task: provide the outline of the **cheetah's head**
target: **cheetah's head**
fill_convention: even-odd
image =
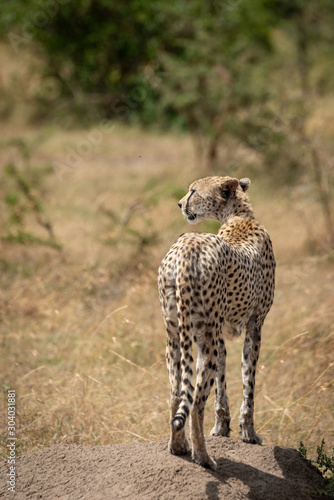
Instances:
[[[246,178],[239,180],[235,178],[213,176],[215,177],[208,177],[194,181],[189,187],[188,193],[178,202],[183,214],[187,219],[189,223],[194,224],[206,219],[216,219],[221,221],[225,218],[223,213],[232,210],[231,200],[233,199],[247,197],[244,193],[248,188],[250,184],[250,180]]]

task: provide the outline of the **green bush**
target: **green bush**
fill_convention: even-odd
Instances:
[[[307,459],[307,451],[305,445],[301,442],[298,450],[301,456],[320,471],[325,480],[324,488],[319,489],[315,492],[309,492],[314,496],[319,496],[334,497],[334,447],[332,453],[332,457],[328,456],[324,450],[325,442],[323,439],[321,445],[317,447],[317,457],[315,461]]]

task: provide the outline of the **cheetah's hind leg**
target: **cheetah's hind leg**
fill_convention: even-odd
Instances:
[[[231,419],[230,414],[229,401],[226,390],[226,350],[223,338],[219,338],[219,342],[218,357],[216,377],[215,381],[216,385],[215,412],[215,424],[210,433],[213,436],[221,436],[230,437],[230,423]]]
[[[209,456],[206,449],[203,424],[204,420],[204,409],[213,384],[216,370],[218,357],[217,347],[217,331],[213,336],[207,335],[205,341],[198,342],[197,365],[197,373],[196,386],[194,396],[194,403],[191,412],[191,420],[190,425],[191,429],[192,451],[192,458],[194,462],[206,468],[213,470],[217,470],[217,464],[213,458]]]
[[[167,321],[166,322],[167,335],[166,356],[166,361],[169,374],[170,384],[170,418],[172,423],[180,404],[180,396],[181,374],[180,362],[181,358],[179,334],[175,326],[177,321]],[[190,453],[190,447],[185,434],[185,428],[175,429],[171,424],[171,435],[168,448],[171,453],[177,455],[185,455]]]
[[[185,430],[184,426],[181,430],[176,430],[171,424],[171,435],[168,447],[170,453],[177,455],[186,455],[190,453],[190,447],[187,439],[185,434]],[[172,421],[177,411],[179,406],[180,400],[179,398],[175,398],[171,400],[171,411],[170,416]]]

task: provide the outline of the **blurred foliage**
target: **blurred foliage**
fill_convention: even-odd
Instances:
[[[215,157],[218,140],[225,132],[235,134],[236,126],[250,110],[256,115],[279,89],[281,83],[269,79],[271,74],[279,74],[287,54],[273,43],[273,35],[277,29],[282,30],[295,48],[296,60],[292,62],[300,76],[300,84],[305,93],[315,83],[322,92],[331,89],[330,80],[334,71],[330,63],[333,38],[334,4],[329,0],[319,0],[316,4],[302,0],[212,0],[204,3],[200,0],[172,2],[141,0],[130,0],[125,3],[103,0],[47,0],[43,1],[3,0],[0,24],[0,36],[8,40],[16,53],[30,45],[42,53],[46,64],[43,69],[46,85],[40,93],[41,100],[59,107],[60,100],[66,101],[74,109],[97,110],[97,115],[148,123],[157,121],[171,123],[211,137],[208,156]],[[309,73],[320,58],[323,69],[314,77]],[[245,134],[250,133],[248,120]],[[294,58],[290,50],[289,57]]]
[[[46,88],[43,97],[55,103],[60,97],[69,99],[73,106],[98,107],[99,113],[106,116],[150,122],[164,117],[193,129],[204,118],[203,131],[216,133],[222,126],[212,124],[222,112],[230,116],[268,95],[267,79],[273,50],[272,35],[274,27],[281,26],[294,41],[299,51],[298,61],[302,67],[303,86],[309,86],[307,67],[312,58],[310,43],[316,43],[318,57],[320,50],[329,57],[333,34],[332,26],[334,13],[333,3],[328,0],[320,0],[316,5],[299,0],[230,0],[163,2],[164,1],[133,0],[123,3],[104,0],[79,0],[75,2],[60,0],[33,0],[29,3],[22,0],[3,0],[0,24],[0,35],[8,39],[16,53],[31,44],[43,53],[45,60],[44,76],[49,84],[51,77],[56,83],[56,88]],[[323,74],[318,84],[326,87]]]
[[[222,137],[234,133],[244,113],[257,103],[264,100],[268,94],[264,79],[258,79],[257,67],[273,51],[270,36],[270,28],[275,23],[270,10],[265,8],[261,0],[254,2],[246,0],[232,2],[195,2],[188,6],[187,16],[181,17],[179,23],[175,23],[175,37],[178,41],[179,51],[175,54],[170,54],[166,50],[159,53],[160,60],[167,71],[167,78],[161,80],[162,97],[161,101],[165,109],[176,109],[178,114],[183,117],[188,129],[193,135],[197,156],[201,162],[204,156],[210,166],[216,159],[218,146]]]
[[[109,221],[106,233],[101,236],[101,242],[106,245],[119,248],[124,257],[124,246],[130,248],[130,257],[126,257],[126,265],[124,265],[127,269],[133,271],[150,257],[151,247],[156,245],[159,241],[160,237],[158,232],[154,226],[152,218],[152,212],[156,206],[161,197],[147,194],[144,198],[135,200],[128,204],[124,212],[107,209],[102,204],[99,211],[104,215],[108,217]]]
[[[55,248],[61,248],[55,238],[52,223],[45,213],[44,206],[45,197],[46,193],[44,187],[45,180],[52,171],[51,166],[39,167],[35,167],[30,164],[31,152],[30,148],[26,142],[21,139],[14,139],[2,145],[2,148],[16,150],[17,154],[10,160],[5,165],[0,175],[0,186],[1,230],[0,237],[2,240],[24,244],[36,243],[51,246]],[[40,237],[32,232],[29,228],[29,220],[32,219],[48,234],[47,238]]]
[[[66,0],[3,0],[0,24],[0,36],[9,42],[16,54],[28,47],[38,52],[43,62],[42,69],[45,84],[38,91],[39,104],[37,118],[49,118],[52,112],[63,117],[73,110],[94,120],[104,117],[147,125],[165,126],[191,131],[198,163],[211,169],[220,168],[219,152],[222,142],[231,149],[225,167],[227,173],[255,153],[253,164],[263,164],[273,181],[288,184],[304,182],[314,184],[330,231],[330,246],[334,245],[334,215],[331,208],[331,141],[312,141],[307,125],[317,102],[329,96],[333,89],[334,71],[332,52],[334,37],[334,2],[330,0],[307,2],[303,0],[199,0],[172,2],[141,0],[130,0],[124,3],[107,0],[80,0],[73,2]]]
[[[6,35],[16,52],[32,43],[42,52],[46,62],[44,78],[53,78],[58,84],[52,93],[52,99],[68,98],[73,107],[98,107],[99,113],[109,117],[114,116],[123,119],[128,117],[130,110],[132,118],[138,114],[149,115],[155,113],[150,103],[155,101],[154,81],[150,81],[150,76],[155,79],[154,73],[158,46],[174,47],[173,35],[167,28],[166,10],[162,1],[154,2],[133,0],[123,3],[104,0],[81,0],[74,2],[51,0],[45,2],[33,1],[28,3],[21,0],[4,2],[3,9],[4,14],[0,26],[0,30]],[[152,120],[153,116],[148,116],[147,120]]]

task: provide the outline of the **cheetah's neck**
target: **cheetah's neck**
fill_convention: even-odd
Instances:
[[[248,197],[245,193],[238,193],[233,199],[229,201],[227,206],[224,207],[224,210],[217,214],[218,216],[218,220],[224,225],[228,224],[240,218],[243,219],[254,219],[254,212]]]

